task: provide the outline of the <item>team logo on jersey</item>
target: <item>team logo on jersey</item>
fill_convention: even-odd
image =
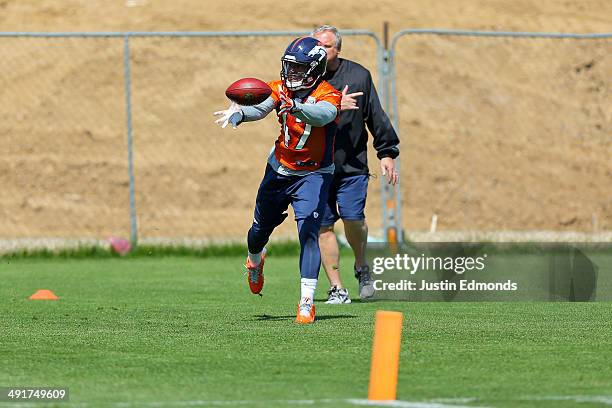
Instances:
[[[315,211],[314,213],[313,211],[313,216],[316,220],[319,216],[319,213]]]

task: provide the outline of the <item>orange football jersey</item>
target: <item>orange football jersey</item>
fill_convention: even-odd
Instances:
[[[321,81],[314,90],[309,93],[305,100],[296,99],[299,103],[314,104],[321,101],[327,101],[337,108],[338,112],[336,119],[322,127],[315,127],[305,123],[290,113],[283,113],[278,119],[281,126],[281,132],[275,144],[275,157],[283,165],[292,170],[302,170],[313,171],[323,167],[327,167],[333,163],[334,147],[334,141],[337,128],[341,99],[341,93],[325,81]],[[276,111],[278,112],[280,104],[279,87],[283,87],[285,93],[289,98],[294,98],[294,93],[285,88],[281,79],[267,83],[272,90],[271,96],[277,103]]]

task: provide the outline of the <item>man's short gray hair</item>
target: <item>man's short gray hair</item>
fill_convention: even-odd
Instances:
[[[314,29],[311,35],[313,36],[320,33],[326,32],[330,32],[334,35],[335,39],[335,45],[338,51],[341,51],[342,42],[342,38],[338,30],[335,26],[329,25],[323,25],[319,27],[315,29]]]

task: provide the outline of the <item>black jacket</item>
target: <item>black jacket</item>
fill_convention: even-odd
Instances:
[[[349,93],[362,91],[364,95],[356,98],[358,110],[343,111],[340,115],[340,121],[335,141],[335,154],[334,159],[336,175],[347,175],[368,174],[367,151],[368,134],[366,129],[366,125],[373,137],[373,145],[376,150],[379,159],[386,157],[396,158],[399,154],[399,139],[387,115],[382,108],[369,71],[358,63],[344,59],[340,59],[340,64],[337,70],[332,72],[327,72],[323,78],[341,92],[347,84]]]

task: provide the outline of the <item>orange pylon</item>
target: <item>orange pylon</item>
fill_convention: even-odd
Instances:
[[[59,298],[52,291],[44,289],[37,290],[34,294],[29,297],[29,300],[58,300]]]
[[[383,311],[377,311],[376,314],[374,340],[373,345],[368,399],[377,401],[392,400],[396,400],[396,395],[399,363],[402,325],[403,315],[401,312]]]

